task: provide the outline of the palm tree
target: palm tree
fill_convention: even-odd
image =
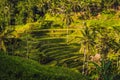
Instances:
[[[120,53],[119,55],[120,49],[120,37],[119,39],[120,34],[120,30],[119,26],[115,26],[113,27],[114,33],[116,35],[114,35],[116,39],[116,45],[115,50],[117,51],[114,51],[118,54],[117,59],[117,67],[119,67],[119,61]]]
[[[85,26],[83,30],[81,31],[82,35],[82,37],[80,37],[81,41],[80,40],[81,45],[80,52],[84,54],[84,58],[83,63],[84,64],[86,63],[87,61],[87,67],[88,65],[87,59],[88,60],[89,55],[93,54],[95,51],[94,47],[95,43],[95,36],[96,38],[94,31],[91,30],[90,27],[88,27],[85,23]],[[84,69],[85,69],[85,65],[84,65],[83,66],[83,74],[85,72]]]
[[[6,52],[7,51],[6,47],[5,42],[7,42],[8,39],[15,36],[12,35],[12,32],[15,30],[10,30],[6,28],[6,29],[1,32],[0,35],[0,50]]]
[[[117,40],[115,31],[112,29],[107,28],[105,27],[101,27],[99,26],[97,40],[96,39],[97,46],[96,44],[97,50],[100,52],[98,53],[104,54],[104,57],[107,57],[107,54],[111,52],[109,51],[113,51],[115,53],[119,50],[119,46],[118,41],[120,40]]]

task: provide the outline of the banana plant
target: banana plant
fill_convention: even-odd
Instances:
[[[98,64],[94,62],[90,62],[94,64],[95,68],[94,71],[95,69],[94,73],[95,71],[99,76],[98,75],[98,80],[113,80],[113,79],[115,76],[116,75],[113,70],[115,70],[113,68],[112,61],[108,60],[104,60],[104,58],[101,62],[101,65]]]

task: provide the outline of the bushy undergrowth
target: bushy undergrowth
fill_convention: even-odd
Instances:
[[[70,70],[66,68],[55,67],[49,66],[45,66],[41,65],[38,63],[34,61],[28,59],[24,59],[19,57],[11,56],[5,56],[7,55],[0,54],[0,80],[85,80],[85,77],[81,75],[81,74]]]

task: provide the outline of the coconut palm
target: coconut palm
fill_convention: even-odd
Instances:
[[[87,62],[89,55],[93,54],[95,51],[94,52],[95,48],[94,50],[95,40],[95,36],[96,38],[94,31],[92,31],[90,27],[88,27],[85,23],[85,26],[83,30],[81,31],[82,35],[82,37],[80,37],[81,41],[80,42],[81,44],[80,53],[83,53],[84,55],[84,64]],[[84,71],[85,66],[83,64],[83,73]],[[88,62],[87,65],[88,67]]]
[[[10,30],[6,28],[6,29],[1,32],[0,35],[0,50],[4,51],[4,52],[8,51],[6,49],[6,45],[5,44],[9,38],[15,37],[12,35],[12,32],[15,30]]]
[[[114,30],[112,29],[111,29],[104,27],[100,27],[98,31],[98,36],[96,41],[97,45],[96,44],[97,50],[100,52],[98,53],[104,54],[104,57],[107,56],[108,52],[109,54],[111,50],[113,54],[113,52],[116,53],[117,53],[119,49],[119,42],[118,44],[119,39],[118,41],[116,37],[118,37],[114,34],[116,34]]]

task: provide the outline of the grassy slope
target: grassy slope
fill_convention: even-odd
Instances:
[[[31,60],[18,57],[10,56],[8,56],[0,54],[0,80],[85,80],[82,78],[84,78],[81,74],[70,70],[66,68],[55,67],[47,66],[40,65],[40,64],[36,62]]]

